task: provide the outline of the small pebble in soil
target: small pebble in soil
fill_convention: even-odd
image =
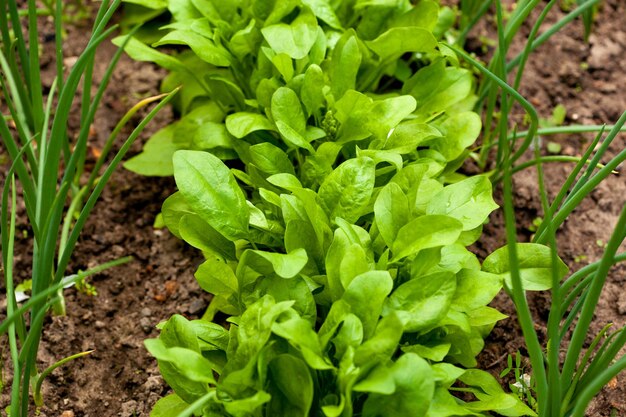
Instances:
[[[141,312],[140,311],[142,317],[150,317],[152,314],[152,310],[150,308],[146,307],[142,309]]]
[[[199,298],[195,298],[190,304],[188,311],[190,314],[195,315],[200,314],[205,308],[205,301]]]
[[[59,416],[62,417],[75,417],[75,413],[71,410],[66,410]]]
[[[149,334],[152,330],[154,326],[153,325],[151,321],[148,317],[143,317],[140,321],[139,323],[144,333]]]
[[[98,329],[102,329],[106,327],[106,323],[102,321],[98,320],[95,323],[95,327]]]

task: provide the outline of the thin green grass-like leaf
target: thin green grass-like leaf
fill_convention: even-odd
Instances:
[[[559,227],[563,222],[588,194],[602,181],[612,173],[622,162],[626,160],[626,150],[623,150],[610,161],[600,170],[595,174],[573,194],[567,200],[555,215],[554,219],[555,227]],[[609,133],[605,141],[611,141],[620,132],[622,127],[626,122],[626,113],[625,111]],[[540,233],[538,232],[535,238],[535,243],[543,243],[546,237],[543,231]]]
[[[161,102],[156,105],[134,130],[122,146],[101,177],[84,206],[67,241],[65,248],[63,248],[63,254],[59,260],[57,270],[54,279],[54,283],[58,282],[62,277],[63,272],[66,268],[71,254],[84,225],[96,202],[103,190],[108,180],[114,171],[144,128],[161,109],[173,98],[180,88],[177,88],[168,94]]]
[[[591,321],[603,287],[609,271],[614,262],[615,255],[619,247],[623,241],[626,228],[626,205],[621,213],[612,235],[608,243],[594,279],[589,288],[589,293],[584,302],[579,319],[567,349],[566,357],[564,362],[562,374],[565,381],[570,381],[571,379],[583,345],[588,327]]]

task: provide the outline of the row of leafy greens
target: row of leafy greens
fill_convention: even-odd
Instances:
[[[179,190],[163,203],[162,220],[172,233],[204,252],[206,259],[195,274],[201,288],[215,295],[204,319],[191,321],[177,315],[161,325],[160,338],[146,341],[147,348],[157,359],[164,378],[175,392],[158,402],[151,416],[174,416],[191,406],[198,416],[426,416],[535,415],[518,397],[504,392],[493,376],[474,368],[484,337],[504,315],[487,305],[507,281],[507,254],[499,250],[481,264],[467,248],[481,235],[482,226],[495,208],[490,182],[485,176],[464,177],[456,172],[480,132],[481,120],[474,112],[473,77],[438,40],[451,23],[450,12],[427,0],[412,5],[408,0],[181,0],[133,1],[127,19],[172,16],[164,35],[151,46],[132,38],[125,49],[134,59],[155,62],[170,71],[163,88],[184,83],[177,105],[182,119],[158,132],[147,143],[143,152],[126,163],[127,168],[145,175],[174,175]],[[168,55],[153,48],[172,44],[178,53]],[[210,322],[218,311],[229,316],[225,323]],[[464,391],[464,401],[452,393]]]

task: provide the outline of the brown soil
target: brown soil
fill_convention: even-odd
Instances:
[[[44,386],[44,405],[40,417],[148,416],[153,404],[169,390],[159,375],[155,360],[143,349],[143,340],[157,335],[155,325],[176,312],[194,318],[200,316],[210,299],[197,286],[192,275],[202,258],[164,230],[155,230],[152,225],[164,198],[172,193],[175,187],[172,179],[145,178],[120,169],[112,178],[85,229],[71,265],[71,272],[127,255],[135,256],[134,262],[95,276],[91,281],[98,291],[97,297],[90,297],[71,289],[66,290],[67,316],[50,318],[46,326],[40,354],[42,368],[64,357],[83,350],[96,349],[91,355],[54,371]],[[568,111],[566,123],[613,123],[626,107],[626,81],[622,70],[626,65],[626,6],[622,0],[607,0],[600,13],[589,45],[582,41],[582,25],[577,21],[537,51],[527,69],[522,93],[536,105],[543,117],[548,117],[557,104],[562,103]],[[574,269],[599,259],[602,253],[598,240],[606,242],[626,193],[624,174],[612,177],[586,200],[566,223],[559,237],[562,258]],[[92,145],[96,150],[120,117],[139,98],[156,93],[163,73],[150,64],[136,63],[124,57],[119,65],[108,96],[95,124],[96,136]],[[480,366],[496,374],[506,367],[506,356],[519,349],[525,355],[524,345],[511,303],[505,294],[500,294],[493,305],[512,316],[499,324],[487,341],[486,350],[480,355]],[[610,321],[621,327],[626,324],[626,269],[622,267],[613,271],[598,309],[592,333]],[[516,176],[516,204],[521,225],[520,236],[528,240],[530,232],[525,228],[541,213],[534,171],[528,170]],[[589,416],[626,416],[626,376],[622,376],[604,391],[588,412]],[[501,214],[496,212],[477,248],[480,255],[485,256],[504,243]],[[568,164],[545,166],[549,191],[554,194],[571,168]],[[561,142],[566,154],[579,155],[592,137],[571,136],[546,139]],[[549,310],[549,299],[540,294],[531,297],[533,310],[537,315],[537,329],[542,330]],[[86,28],[78,26],[71,29],[66,57],[76,56],[85,41]],[[150,126],[144,138],[172,119],[171,111],[166,110]],[[474,46],[479,34],[495,38],[493,26],[484,25],[473,34]],[[105,65],[114,48],[106,46],[98,62]],[[624,136],[615,140],[614,152],[624,147]],[[28,262],[27,247],[23,244],[22,262]],[[0,409],[7,405],[7,395],[0,397]],[[28,278],[28,271],[23,269],[20,278]],[[50,72],[55,64],[48,62]],[[138,143],[132,151],[139,152]]]

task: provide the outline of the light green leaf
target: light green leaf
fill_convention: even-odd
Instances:
[[[342,97],[346,91],[355,89],[357,74],[360,67],[362,58],[355,34],[347,32],[339,41],[333,50],[329,70],[329,77],[331,81],[331,88],[335,98],[338,99]]]
[[[146,45],[135,38],[131,38],[125,46],[124,50],[129,56],[135,60],[145,62],[154,62],[159,66],[170,71],[186,71],[186,68],[182,62],[176,58],[167,54],[162,53]],[[112,41],[117,47],[123,45],[128,35],[115,37]]]
[[[261,130],[276,131],[276,128],[272,122],[264,116],[258,113],[239,112],[227,116],[225,122],[228,132],[236,138],[242,138],[253,132]]]
[[[462,269],[457,275],[457,287],[452,304],[453,307],[461,311],[468,312],[484,306],[491,302],[503,286],[503,278],[499,275],[493,274],[486,272],[467,269]]]
[[[397,27],[390,29],[372,41],[367,41],[366,44],[379,56],[381,60],[385,60],[391,57],[400,56],[407,52],[436,53],[437,41],[430,31],[422,28],[414,27]]]
[[[274,93],[271,100],[271,113],[279,132],[287,144],[298,147],[304,148],[313,153],[314,149],[304,137],[306,130],[306,121],[300,100],[295,92],[287,87],[280,87]]]
[[[307,8],[303,8],[299,15],[291,24],[281,23],[265,27],[261,31],[264,37],[272,49],[278,54],[284,53],[294,59],[302,59],[308,54],[316,40],[317,36],[317,21],[314,14]]]
[[[458,239],[462,230],[462,224],[457,220],[449,216],[437,215],[424,215],[413,220],[401,228],[398,232],[397,237],[392,246],[393,257],[392,262],[415,254],[424,249],[452,244]]]
[[[279,148],[267,142],[266,142],[250,146],[249,150],[251,161],[255,166],[263,172],[269,175],[284,173],[295,175],[295,173],[293,165],[286,153]]]
[[[452,161],[461,156],[464,151],[476,141],[481,131],[482,123],[479,115],[473,112],[452,113],[439,127],[443,135],[430,143],[431,148],[442,154],[448,161]]]
[[[440,137],[441,133],[433,127],[424,123],[406,122],[407,123],[402,123],[395,127],[391,133],[383,143],[383,149],[389,150],[403,154],[414,152],[420,144],[434,137]]]
[[[124,163],[124,168],[144,176],[171,176],[174,172],[172,160],[173,155],[177,150],[185,148],[183,144],[174,141],[177,124],[172,124],[160,130],[148,139],[141,153],[131,158]]]
[[[216,157],[208,153],[197,151],[188,151],[182,150],[176,152],[173,158],[176,183],[186,201],[195,213],[217,231],[230,240],[246,237],[248,232],[249,210],[246,204],[246,199],[229,169]]]
[[[238,270],[244,266],[252,269],[262,274],[268,274],[275,273],[280,277],[289,279],[295,277],[302,269],[306,265],[308,258],[305,250],[300,248],[295,250],[291,253],[285,254],[269,252],[257,250],[249,250],[245,251],[240,260]]]
[[[194,214],[187,214],[182,217],[178,225],[180,236],[183,240],[192,246],[205,252],[212,253],[227,260],[236,260],[236,253],[235,244],[227,239],[198,216]]]
[[[320,187],[318,193],[322,207],[331,219],[339,217],[350,223],[355,223],[359,217],[365,214],[365,211],[368,206],[374,189],[375,173],[375,165],[372,159],[365,157],[350,159],[340,165],[327,177]]]
[[[301,99],[307,111],[308,116],[316,112],[323,106],[325,98],[323,90],[325,85],[324,75],[322,69],[317,65],[313,64],[308,67],[304,75],[304,78],[300,93]]]
[[[314,384],[308,367],[299,359],[293,355],[283,354],[274,358],[269,364],[269,386],[268,390],[272,398],[268,404],[266,411],[268,415],[287,417],[307,417],[313,401],[314,393]]]
[[[238,281],[232,269],[224,262],[214,258],[210,258],[203,262],[195,273],[195,277],[202,289],[212,294],[222,296],[228,299],[238,293]]]
[[[531,243],[517,243],[517,253],[519,265],[519,271],[522,281],[523,289],[527,291],[542,291],[552,288],[552,272],[555,268],[559,277],[561,279],[568,273],[568,269],[561,259],[557,259],[556,265],[552,265],[552,257],[550,248],[543,245]],[[498,249],[488,256],[483,263],[483,271],[497,274],[503,277],[506,287],[510,289],[512,288],[509,259],[509,250],[507,246]]]
[[[341,30],[342,26],[340,21],[328,0],[302,0],[302,3],[311,8],[316,17],[335,29]]]
[[[384,301],[391,291],[393,284],[391,277],[388,271],[368,271],[354,278],[344,293],[342,299],[351,306],[351,311],[362,321],[365,340],[373,334],[382,310]]]
[[[399,316],[404,323],[405,331],[414,332],[430,328],[435,325],[445,317],[451,304],[456,288],[456,280],[455,275],[446,271],[412,279],[399,286],[391,295],[387,301],[383,312],[385,316],[393,312]]]
[[[369,395],[363,406],[363,417],[398,416],[423,416],[428,409],[435,390],[435,384],[431,367],[424,359],[413,353],[408,353],[403,355],[395,362],[391,368],[396,387],[395,393],[389,395],[373,394]]]
[[[233,58],[227,50],[221,46],[217,45],[211,40],[190,30],[174,30],[167,34],[153,45],[158,46],[171,44],[178,45],[188,45],[198,57],[208,63],[216,66],[229,67]]]
[[[409,222],[410,210],[408,200],[401,188],[396,183],[390,182],[381,190],[374,205],[375,220],[381,235],[388,247],[392,246],[400,229]]]
[[[154,407],[150,413],[150,417],[169,417],[179,415],[190,405],[182,399],[176,394],[171,394],[158,400]]]

